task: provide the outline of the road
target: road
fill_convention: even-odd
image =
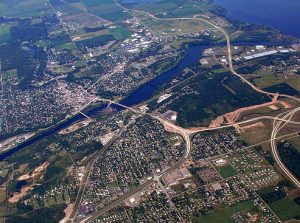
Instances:
[[[168,18],[159,18],[148,12],[139,10],[130,10],[130,11],[143,13],[154,19],[161,20],[169,21],[184,20],[189,20],[205,22],[221,32],[224,36],[226,41],[227,51],[227,55],[229,67],[229,69],[231,73],[240,78],[240,79],[254,90],[260,93],[265,94],[269,96],[273,96],[273,97],[277,95],[295,100],[300,103],[300,99],[296,97],[285,94],[279,94],[265,91],[256,87],[256,86],[249,81],[240,74],[235,71],[233,64],[231,46],[230,36],[228,34],[224,29],[205,19],[196,17],[188,17]]]
[[[291,99],[300,102],[300,99],[296,97],[285,94],[281,94],[269,92],[263,90],[258,88],[240,74],[235,71],[233,64],[230,37],[226,31],[222,28],[205,19],[192,17],[194,18],[160,18],[156,17],[148,12],[135,10],[135,11],[144,13],[151,17],[151,18],[163,20],[198,20],[206,23],[212,26],[221,32],[224,36],[226,40],[227,50],[227,54],[229,69],[234,75],[241,79],[241,81],[245,83],[257,92],[271,96],[275,97],[279,96]],[[271,146],[273,155],[276,161],[280,168],[297,187],[300,188],[300,182],[290,171],[284,164],[281,160],[276,147],[276,141],[275,139],[278,132],[288,123],[292,123],[291,120],[292,116],[300,109],[298,107],[287,114],[281,119],[281,121],[279,117],[274,118],[273,128],[272,132],[271,141]]]
[[[149,115],[160,122],[167,128],[171,129],[182,136],[186,144],[186,148],[184,156],[172,167],[166,170],[158,176],[154,176],[154,179],[150,180],[129,193],[127,193],[109,204],[105,207],[84,218],[81,222],[90,222],[123,202],[123,201],[139,191],[144,189],[167,174],[179,167],[190,155],[192,147],[191,138],[192,135],[202,131],[207,131],[232,127],[238,125],[265,119],[269,119],[273,120],[273,128],[270,141],[271,141],[272,152],[274,157],[280,168],[297,187],[300,188],[300,182],[286,167],[282,162],[278,154],[276,146],[276,140],[278,132],[287,124],[300,124],[300,122],[293,121],[291,120],[294,114],[300,110],[300,107],[281,114],[276,117],[270,116],[263,116],[255,118],[229,125],[212,128],[208,128],[196,130],[185,129],[156,115],[143,113],[139,110],[131,107],[126,106],[114,101],[105,99],[98,99],[100,100],[115,104],[140,115]],[[232,74],[241,79],[241,81],[245,83],[257,92],[271,96],[279,96],[292,99],[300,103],[300,99],[296,97],[284,94],[279,94],[265,91],[258,88],[241,75],[236,72],[233,65],[230,38],[226,31],[220,27],[205,19],[199,18],[158,18],[147,12],[127,9],[122,6],[119,6],[129,12],[141,12],[146,14],[155,19],[168,20],[197,20],[205,22],[221,32],[225,37],[227,45],[227,53],[229,68]],[[75,211],[72,215],[73,219],[76,216],[77,210],[91,171],[93,166],[96,161],[93,161],[89,166],[88,174],[85,174],[84,181],[81,191],[78,195],[75,202],[76,206],[74,209]],[[133,13],[129,13],[134,17],[135,17]]]
[[[130,107],[128,107],[112,100],[102,99],[98,99],[113,104],[114,104],[130,110],[135,113],[141,115],[148,115],[157,120],[166,127],[171,129],[182,136],[186,144],[186,148],[183,157],[170,168],[165,170],[159,175],[153,176],[153,179],[147,181],[147,183],[140,186],[134,190],[127,193],[122,196],[116,200],[112,202],[103,208],[84,218],[81,222],[90,222],[95,219],[102,215],[106,212],[114,208],[136,193],[143,190],[149,186],[153,183],[159,181],[165,176],[179,167],[190,155],[192,147],[191,137],[192,135],[202,131],[215,130],[217,129],[228,128],[238,124],[244,124],[264,119],[268,119],[276,121],[287,124],[287,123],[300,125],[300,122],[296,122],[291,120],[291,118],[287,119],[285,117],[291,113],[295,114],[300,108],[295,109],[288,112],[284,112],[279,115],[286,115],[282,118],[279,116],[275,117],[269,116],[265,116],[259,117],[244,121],[235,124],[214,128],[210,128],[199,130],[195,130],[185,129],[181,127],[176,125],[173,123],[158,116],[151,114],[146,114],[137,109]],[[273,142],[278,138],[274,135]],[[271,139],[267,141],[272,141]],[[87,183],[83,184],[86,185]]]
[[[274,120],[273,123],[273,128],[271,136],[271,147],[274,158],[276,162],[287,177],[300,189],[300,180],[296,177],[291,172],[285,165],[282,161],[279,154],[278,149],[277,151],[276,137],[278,133],[292,118],[295,113],[300,110],[300,108],[297,108],[292,110],[283,116],[283,119],[289,120],[285,122]]]
[[[119,131],[117,135],[116,135],[99,151],[95,154],[93,159],[91,160],[87,166],[83,175],[83,177],[79,185],[79,187],[72,212],[67,222],[74,222],[75,219],[78,212],[78,208],[80,203],[81,203],[83,195],[85,191],[87,185],[89,181],[90,174],[92,173],[93,167],[94,165],[99,159],[122,134],[130,126],[135,122],[133,121],[130,122],[130,123]]]

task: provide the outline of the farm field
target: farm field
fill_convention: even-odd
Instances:
[[[126,19],[131,18],[130,14],[126,12],[121,8],[112,0],[83,0],[82,2],[85,7],[87,10],[89,12],[106,20],[113,22],[121,21]]]
[[[202,1],[193,2],[181,0],[167,0],[165,1],[147,2],[136,4],[129,4],[123,3],[126,1],[122,1],[124,6],[133,10],[139,10],[146,11],[151,13],[156,14],[161,17],[185,17],[185,16],[189,17],[193,15],[205,12],[211,9],[212,9],[212,5],[210,1],[206,0]]]
[[[44,8],[47,1],[45,0],[26,0],[20,1],[12,0],[14,1],[6,0],[2,0],[0,3],[0,15],[5,16],[21,17],[25,17],[38,16],[40,12],[40,10]]]
[[[298,216],[299,216],[300,210],[300,205],[299,205],[292,200],[288,198],[283,198],[283,199],[276,201],[270,204],[270,208],[277,214],[280,219],[284,221],[289,220]]]

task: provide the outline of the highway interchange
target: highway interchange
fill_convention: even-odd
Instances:
[[[300,182],[283,163],[278,153],[276,143],[276,139],[284,137],[284,136],[278,137],[278,134],[281,129],[288,124],[300,125],[300,122],[291,120],[295,113],[299,111],[300,108],[298,107],[287,112],[284,112],[275,117],[271,116],[264,116],[258,117],[228,125],[224,125],[219,127],[195,129],[186,129],[176,125],[175,124],[164,119],[157,115],[142,112],[138,108],[128,107],[115,101],[99,98],[97,100],[109,103],[114,104],[129,110],[138,115],[148,115],[157,120],[168,129],[181,135],[186,144],[186,147],[184,155],[174,166],[164,171],[159,175],[153,176],[151,180],[148,181],[144,184],[118,198],[103,208],[98,210],[81,220],[81,222],[90,222],[112,209],[134,194],[145,189],[154,183],[160,181],[162,177],[179,167],[191,154],[192,146],[191,140],[193,135],[202,131],[208,131],[226,128],[243,124],[252,123],[261,120],[273,120],[273,127],[271,137],[270,139],[261,143],[270,142],[273,156],[279,167],[286,176],[294,183],[297,188],[300,188]],[[240,78],[243,82],[247,84],[254,90],[260,93],[270,96],[279,96],[291,99],[300,102],[299,98],[284,94],[277,94],[261,90],[235,71],[232,60],[231,44],[229,36],[225,30],[209,21],[205,19],[195,17],[191,18],[159,18],[147,12],[129,10],[120,5],[116,2],[121,7],[128,12],[134,17],[134,12],[142,12],[155,19],[168,20],[197,20],[205,22],[221,32],[225,37],[227,45],[227,55],[229,67],[228,68],[232,74]],[[68,222],[74,222],[77,214],[79,205],[81,201],[92,170],[95,163],[101,156],[117,139],[128,127],[127,125],[100,151],[97,153],[87,167],[82,180],[80,184],[73,210]],[[298,137],[298,131],[297,133],[288,134],[290,135],[294,134]],[[133,122],[129,124],[130,126]]]

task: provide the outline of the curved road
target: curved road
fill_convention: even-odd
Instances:
[[[268,116],[263,116],[229,125],[214,128],[210,128],[195,130],[185,129],[155,115],[151,114],[147,114],[159,121],[165,126],[170,128],[182,136],[186,143],[186,150],[182,159],[177,162],[174,166],[166,170],[160,175],[149,181],[135,190],[128,193],[107,205],[106,207],[88,216],[81,221],[84,222],[90,222],[116,206],[135,193],[142,190],[161,178],[163,176],[180,166],[183,161],[190,156],[191,148],[191,135],[199,132],[219,129],[231,127],[239,124],[243,124],[264,119],[273,119],[273,128],[270,141],[273,155],[277,163],[281,169],[296,186],[300,189],[300,182],[288,169],[280,159],[276,146],[276,137],[279,131],[287,124],[300,124],[300,122],[293,121],[291,120],[294,114],[300,110],[300,107],[287,112],[282,113],[276,117]],[[236,72],[233,66],[232,57],[230,38],[226,31],[220,27],[205,19],[199,18],[159,18],[145,11],[132,10],[130,11],[144,13],[155,19],[164,20],[196,20],[204,22],[210,25],[221,32],[225,37],[227,45],[227,54],[230,72],[239,78],[254,90],[260,93],[275,97],[278,96],[289,98],[300,103],[300,99],[296,97],[284,94],[279,94],[265,91],[258,88],[241,75]],[[136,113],[146,115],[146,114],[136,109],[126,106],[114,101],[104,99],[100,99],[120,106],[130,110]],[[74,209],[73,215],[71,220],[74,221],[78,206],[85,188],[86,182],[83,182],[84,185],[80,194],[77,199],[77,208]],[[89,170],[85,178],[88,182],[88,177],[93,165],[96,162],[92,162]],[[127,8],[125,8],[116,2],[121,7],[135,17]],[[285,114],[282,118],[279,116]]]

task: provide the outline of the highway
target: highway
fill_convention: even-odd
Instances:
[[[105,146],[94,155],[94,157],[89,163],[86,168],[82,179],[79,185],[79,187],[72,212],[67,222],[74,222],[78,211],[79,204],[81,203],[83,195],[85,191],[87,185],[89,181],[90,174],[92,173],[93,167],[94,165],[99,159],[110,147],[122,134],[127,128],[133,124],[135,120],[134,120],[129,123],[128,124],[128,125],[121,129],[119,131]]]
[[[263,116],[251,119],[230,125],[223,126],[214,128],[210,128],[198,130],[191,130],[180,127],[171,122],[160,117],[152,114],[146,114],[137,109],[123,105],[117,102],[110,100],[98,98],[100,100],[114,104],[118,105],[135,113],[141,115],[148,115],[157,120],[167,128],[171,128],[173,132],[180,134],[183,138],[186,144],[186,147],[184,155],[178,162],[170,168],[165,170],[159,175],[153,176],[153,178],[137,188],[127,193],[122,196],[101,209],[81,220],[81,222],[90,222],[95,219],[102,215],[106,212],[114,208],[136,193],[143,190],[152,184],[161,180],[161,178],[165,176],[179,167],[190,155],[192,148],[191,136],[199,132],[227,128],[232,127],[236,125],[243,124],[260,120],[267,119],[286,124],[293,124],[300,125],[300,122],[292,121],[291,118],[291,114],[295,114],[300,108],[295,109],[287,112],[282,113],[276,117],[270,116]],[[283,137],[277,137],[277,131],[272,137],[272,139],[262,142],[257,145],[271,141],[271,142],[275,142],[275,140]],[[276,162],[279,163],[279,161],[275,158]],[[296,185],[297,181],[293,181]],[[279,117],[284,114],[284,117]],[[87,184],[85,182],[84,186]],[[78,202],[77,207],[78,207]]]
[[[295,124],[299,126],[300,122],[293,121],[291,120],[294,114],[300,110],[300,108],[296,108],[287,112],[282,113],[276,117],[270,116],[262,116],[228,125],[212,128],[190,129],[186,129],[176,125],[175,124],[156,115],[152,114],[146,114],[135,108],[126,106],[111,100],[98,98],[98,100],[118,105],[135,113],[141,115],[148,115],[157,120],[167,128],[181,135],[186,143],[186,149],[184,155],[176,164],[159,175],[153,177],[153,179],[148,181],[144,184],[120,197],[106,206],[81,220],[81,222],[90,222],[110,210],[122,203],[126,199],[138,192],[141,191],[160,179],[164,176],[179,167],[190,155],[192,147],[191,138],[192,135],[202,131],[208,131],[226,128],[266,119],[273,120],[273,128],[270,140],[273,155],[276,162],[287,177],[300,189],[300,182],[288,169],[281,160],[277,151],[276,142],[278,132],[287,124]],[[275,96],[279,96],[291,99],[300,102],[300,99],[296,97],[284,94],[279,94],[265,91],[258,88],[241,75],[236,72],[233,65],[230,38],[226,31],[211,22],[201,18],[158,18],[147,12],[127,9],[117,4],[127,11],[140,12],[144,13],[155,19],[168,20],[197,20],[205,22],[221,32],[225,37],[227,45],[227,53],[229,68],[232,74],[240,78],[240,79],[254,90],[260,93],[275,97]],[[88,167],[76,198],[75,205],[70,221],[72,222],[76,219],[77,210],[88,182],[88,179],[95,163],[101,155],[116,139],[111,141],[102,153],[101,151],[95,157]],[[133,13],[130,14],[134,17]]]
[[[277,151],[276,137],[278,133],[292,118],[295,113],[300,110],[300,108],[298,108],[291,110],[291,111],[284,115],[283,119],[288,120],[286,122],[274,120],[273,123],[273,128],[271,136],[271,145],[272,153],[276,162],[287,177],[300,189],[300,180],[296,177],[290,171],[285,165],[282,161],[279,154],[278,149]]]
[[[229,69],[234,75],[241,79],[241,81],[245,83],[257,92],[270,96],[277,97],[279,96],[291,99],[300,102],[300,99],[296,97],[285,94],[281,94],[269,92],[263,90],[258,88],[240,74],[235,71],[233,64],[230,37],[226,31],[222,28],[205,19],[192,17],[194,18],[159,18],[147,12],[143,11],[133,10],[135,11],[144,13],[151,17],[151,18],[163,20],[198,20],[206,23],[212,26],[221,32],[224,36],[226,40],[227,50],[227,54]],[[282,119],[278,117],[274,118],[273,128],[272,132],[271,141],[272,153],[274,157],[280,168],[289,179],[300,189],[300,182],[289,170],[284,164],[281,160],[276,147],[276,141],[275,139],[278,132],[288,123],[292,123],[291,119],[294,114],[300,109],[296,108],[291,111],[282,118]],[[216,129],[215,127],[211,129]]]
[[[184,20],[191,20],[204,22],[210,25],[221,32],[224,36],[226,41],[227,49],[227,55],[229,67],[229,69],[231,73],[238,77],[245,83],[251,87],[254,90],[260,93],[265,94],[271,96],[275,96],[277,95],[295,100],[300,103],[300,99],[296,97],[285,94],[280,94],[269,92],[263,90],[258,88],[253,84],[241,75],[236,72],[233,66],[232,54],[230,37],[226,31],[222,28],[207,20],[202,18],[194,17],[188,17],[168,18],[159,18],[148,12],[139,10],[131,10],[127,9],[127,11],[130,11],[143,13],[154,19],[161,20],[169,21]]]

